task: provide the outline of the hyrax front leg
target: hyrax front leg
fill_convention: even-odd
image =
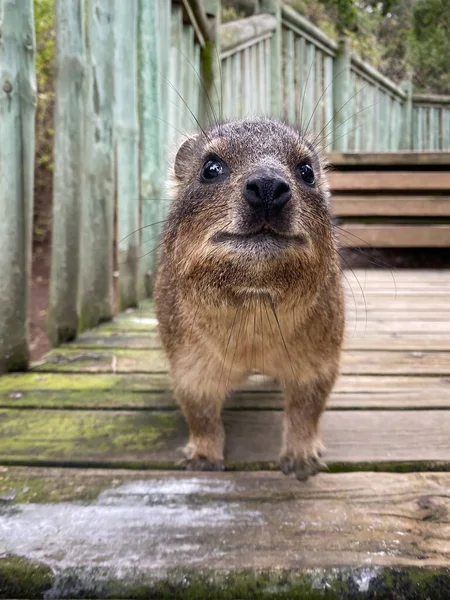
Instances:
[[[326,400],[334,382],[334,377],[323,379],[319,378],[306,384],[299,382],[288,383],[285,388],[286,398],[282,452],[280,462],[281,471],[285,474],[294,473],[296,478],[301,481],[306,481],[310,475],[316,475],[323,464],[321,460],[324,448],[320,440],[318,431],[320,417],[325,408]]]
[[[179,391],[176,395],[182,409],[189,428],[189,441],[184,449],[186,470],[224,470],[224,454],[225,434],[222,421],[221,411],[225,396],[209,396],[193,394],[189,391]]]

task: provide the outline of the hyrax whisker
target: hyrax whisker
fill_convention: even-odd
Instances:
[[[223,468],[225,438],[221,412],[227,393],[253,372],[260,372],[281,381],[286,397],[286,405],[281,462],[284,472],[292,472],[300,481],[317,472],[317,458],[320,450],[319,421],[338,372],[344,325],[343,295],[340,263],[330,207],[325,158],[307,142],[303,131],[269,118],[251,118],[221,123],[189,138],[179,148],[173,165],[174,199],[170,207],[159,253],[154,298],[162,341],[168,356],[174,395],[181,406],[189,427],[188,468]]]

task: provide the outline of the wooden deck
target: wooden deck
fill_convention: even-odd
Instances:
[[[329,470],[303,485],[278,473],[282,401],[277,385],[255,378],[233,394],[225,408],[228,471],[218,474],[187,474],[178,469],[179,449],[186,439],[186,426],[167,388],[167,363],[159,344],[154,316],[150,306],[118,316],[115,320],[81,336],[77,342],[50,353],[28,373],[1,377],[0,385],[0,597],[84,597],[251,598],[261,597],[343,598],[450,599],[450,271],[371,271],[346,272],[348,325],[341,375],[322,422]]]

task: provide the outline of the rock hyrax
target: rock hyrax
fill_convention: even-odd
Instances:
[[[179,149],[174,162],[174,196],[165,229],[158,264],[155,292],[155,304],[162,340],[169,359],[174,395],[181,406],[191,433],[185,451],[187,469],[223,469],[225,436],[220,412],[228,392],[252,372],[257,371],[278,378],[285,393],[284,429],[281,454],[281,470],[302,480],[318,471],[322,449],[318,433],[319,420],[337,375],[344,328],[343,298],[336,240],[333,231],[324,161],[312,143],[295,127],[267,118],[226,121],[186,140]]]

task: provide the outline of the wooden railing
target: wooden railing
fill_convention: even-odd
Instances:
[[[414,150],[450,150],[450,96],[442,96],[419,94],[414,94],[412,98],[412,143],[411,148]]]
[[[222,113],[225,118],[230,117],[239,118],[251,115],[271,115],[271,69],[272,39],[277,26],[277,21],[272,15],[264,14],[233,22],[221,26],[221,66],[223,82],[221,87],[222,97]]]
[[[217,119],[262,114],[283,118],[309,130],[325,150],[450,150],[450,98],[413,95],[410,83],[400,88],[350,52],[348,41],[335,42],[279,0],[259,0],[261,14],[220,26],[220,0],[55,0],[57,57],[54,162],[54,201],[52,258],[49,310],[49,338],[54,346],[113,316],[113,282],[116,275],[118,309],[136,305],[150,290],[158,237],[168,208],[169,196],[166,186],[169,158],[184,137]],[[0,371],[23,369],[28,364],[27,311],[30,272],[34,149],[34,116],[36,100],[34,57],[33,0],[0,1],[2,40],[0,47],[0,214]]]

